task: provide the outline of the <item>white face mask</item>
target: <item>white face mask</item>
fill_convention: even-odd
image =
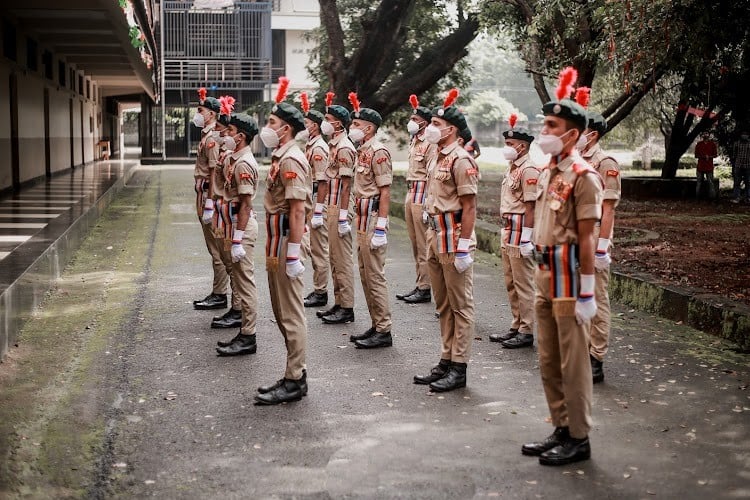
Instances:
[[[261,130],[259,135],[264,145],[268,148],[276,148],[279,144],[280,140],[279,139],[278,132],[270,127],[264,126]]]
[[[223,139],[223,146],[229,151],[233,151],[235,150],[237,145],[235,140],[233,136],[226,135]]]
[[[413,120],[410,120],[407,124],[407,130],[410,135],[415,135],[419,132],[420,128],[421,128],[419,124]]]
[[[350,139],[353,142],[359,142],[363,140],[365,135],[364,131],[358,128],[351,128],[348,135]]]
[[[576,149],[580,151],[586,150],[585,149],[588,143],[588,138],[585,134],[580,134],[578,139],[576,143]]]
[[[305,142],[309,140],[310,134],[306,127],[295,136],[296,140],[303,141]]]
[[[424,137],[426,141],[432,144],[438,144],[442,137],[441,130],[433,124],[429,124],[425,129],[424,133]]]
[[[574,129],[570,129],[561,136],[556,136],[552,134],[540,134],[536,142],[543,153],[554,156],[558,155],[562,152],[564,145],[562,138]]]
[[[518,157],[518,153],[516,149],[510,146],[506,146],[501,149],[502,153],[504,157],[507,161],[511,162],[515,161]]]
[[[192,118],[192,122],[196,127],[200,129],[204,128],[205,124],[205,120],[204,116],[200,113],[197,112]]]
[[[322,135],[331,136],[333,135],[335,131],[333,126],[330,122],[326,121],[323,121],[320,126]]]

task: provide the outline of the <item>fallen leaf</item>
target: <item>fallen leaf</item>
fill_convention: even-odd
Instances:
[[[381,392],[373,392],[371,395],[371,396],[376,397],[380,396],[384,396],[385,395]]]

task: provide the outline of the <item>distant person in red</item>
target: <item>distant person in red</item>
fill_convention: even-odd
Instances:
[[[701,189],[704,182],[708,184],[709,199],[715,199],[717,195],[714,184],[714,158],[719,155],[716,143],[710,138],[710,134],[706,132],[702,134],[702,139],[697,144],[695,148],[695,157],[698,159],[697,172],[696,197],[700,197]]]

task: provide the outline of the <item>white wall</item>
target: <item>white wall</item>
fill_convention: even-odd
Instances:
[[[307,89],[315,88],[316,84],[310,79],[306,69],[311,52],[314,48],[314,42],[303,40],[304,31],[294,30],[286,30],[286,75],[290,78],[292,90]]]
[[[24,75],[18,71],[18,130],[20,183],[45,175],[44,121],[44,85],[42,80],[36,77]]]
[[[83,127],[84,149],[84,162],[91,162],[94,158],[94,131],[91,120],[94,119],[94,106],[92,101],[84,101]]]
[[[73,141],[74,165],[79,165],[83,163],[81,140],[82,136],[81,117],[81,101],[80,97],[75,97],[73,100]]]
[[[51,172],[55,172],[66,169],[71,167],[70,156],[70,111],[69,107],[70,97],[70,92],[63,90],[59,91],[53,88],[50,92],[50,164]]]
[[[11,149],[10,134],[11,130],[10,121],[9,79],[10,71],[7,65],[0,63],[0,190],[9,189],[12,185]]]

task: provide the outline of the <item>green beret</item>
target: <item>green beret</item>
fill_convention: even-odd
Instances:
[[[512,139],[524,141],[530,143],[535,139],[527,129],[519,127],[520,128],[516,128],[507,130],[502,133],[503,137],[507,139]]]
[[[296,134],[305,128],[304,121],[304,117],[301,111],[297,107],[285,102],[273,105],[271,113],[287,123],[292,127],[294,134]]]
[[[471,130],[467,127],[459,130],[459,137],[463,139],[464,143],[465,144],[469,142],[472,138],[472,134]]]
[[[378,112],[373,109],[369,108],[360,108],[359,112],[352,111],[351,115],[351,119],[358,119],[367,121],[373,123],[376,127],[380,127],[382,123],[382,117]]]
[[[201,103],[200,101],[199,105],[217,113],[219,113],[221,108],[220,102],[217,98],[208,96]]]
[[[587,128],[597,132],[601,136],[606,132],[608,128],[606,119],[600,114],[595,112],[588,112],[588,121]]]
[[[225,114],[219,114],[217,118],[218,122],[226,127],[230,124],[230,116]]]
[[[433,108],[432,117],[438,117],[457,127],[461,132],[464,128],[468,130],[468,126],[465,117],[456,106],[450,106],[446,108],[440,107]]]
[[[413,115],[416,115],[428,122],[430,122],[432,116],[432,112],[429,108],[422,106],[418,106],[417,108],[413,109]]]
[[[586,110],[580,105],[574,101],[569,99],[563,99],[559,101],[550,101],[543,105],[542,110],[544,115],[546,116],[550,115],[562,118],[573,124],[581,130],[586,128],[588,119]]]
[[[258,126],[255,120],[250,116],[245,113],[232,113],[229,122],[230,125],[234,125],[239,131],[246,134],[248,144],[258,133]]]
[[[339,105],[332,105],[327,107],[326,113],[331,115],[341,121],[343,126],[346,128],[350,125],[350,113],[348,109],[343,106]]]
[[[324,121],[324,115],[320,111],[314,110],[310,110],[305,116],[305,118],[307,118],[311,120],[319,125]]]

